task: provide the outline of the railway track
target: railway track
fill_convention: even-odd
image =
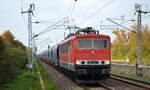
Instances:
[[[129,84],[139,87],[144,88],[142,89],[150,90],[150,83],[138,80],[127,77],[122,76],[113,74],[112,73],[110,78],[113,79],[123,82]]]
[[[49,73],[50,77],[54,78],[54,82],[58,84],[57,85],[59,88],[59,90],[116,90],[114,89],[113,88],[109,86],[104,84],[105,83],[99,83],[95,86],[96,85],[92,86],[88,87],[90,86],[85,84],[76,83],[75,80],[70,77],[69,77],[64,73],[58,69],[54,68],[56,67],[50,66],[47,64],[41,61],[40,62],[47,71]],[[63,86],[64,85],[66,86]]]
[[[111,86],[106,83],[98,83],[107,90],[117,90],[115,88]]]
[[[84,85],[80,84],[81,87],[84,87],[84,90],[116,90],[116,89],[110,86],[105,83],[96,83],[98,84],[88,85]]]
[[[76,83],[75,80],[70,77],[67,76],[69,75],[66,75],[61,71],[57,69],[54,67],[50,66],[47,64],[40,61],[40,62],[44,67],[50,75],[50,77],[54,78],[54,82],[57,83],[57,84],[59,88],[59,90],[138,90],[136,89],[141,90],[150,90],[150,83],[147,83],[142,81],[136,80],[129,78],[117,75],[111,74],[110,80],[109,80],[105,82],[98,83],[97,85],[92,85],[94,86],[89,85]],[[120,81],[118,84],[114,82],[116,81],[113,80]],[[132,86],[132,88],[131,88],[127,86],[126,85]],[[126,86],[129,89],[125,89],[125,85]],[[122,83],[127,83],[125,84],[127,85],[124,84]],[[140,88],[140,89],[137,88],[141,87]],[[112,84],[115,83],[114,85]],[[120,88],[117,88],[118,87]]]
[[[52,78],[54,82],[54,84],[55,82],[59,90],[86,90],[85,87],[81,86],[79,86],[70,80],[71,79],[66,78],[66,76],[65,76],[57,70],[51,66],[50,66],[44,62],[39,60],[39,61],[43,66],[48,73],[50,78]]]

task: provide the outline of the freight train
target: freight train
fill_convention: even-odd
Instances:
[[[75,80],[80,83],[96,83],[108,78],[110,74],[111,68],[111,48],[110,37],[107,35],[103,35],[98,33],[100,32],[90,27],[86,27],[88,28],[80,29],[74,33],[70,34],[69,34],[67,38],[56,45],[48,48],[48,49],[40,54],[39,55],[39,56],[47,59],[49,61],[46,61],[56,66],[57,67],[62,68],[73,75],[74,75]]]

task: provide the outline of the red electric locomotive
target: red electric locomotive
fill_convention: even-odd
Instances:
[[[103,79],[107,79],[109,76],[111,68],[111,56],[110,41],[110,37],[107,35],[102,35],[97,32],[99,31],[93,30],[94,29],[88,27],[88,28],[78,30],[75,34],[72,34],[67,38],[60,43],[57,49],[58,56],[57,62],[59,62],[59,64],[58,66],[63,68],[67,70],[72,73],[74,73],[76,81],[80,83],[95,83],[100,81]]]

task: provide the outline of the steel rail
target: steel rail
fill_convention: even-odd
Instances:
[[[136,86],[150,90],[150,83],[148,82],[141,81],[136,79],[131,78],[118,75],[114,74],[111,74],[110,78],[113,79],[126,83],[131,84],[135,86]]]
[[[119,66],[132,67],[137,67],[135,65],[123,64],[112,64],[112,66]],[[141,68],[150,69],[150,66],[138,66]]]
[[[98,83],[107,90],[116,90],[116,89],[104,83]]]
[[[69,82],[72,83],[73,86],[73,84],[83,89],[84,90],[91,90],[89,88],[84,85],[80,84],[81,83],[76,83],[75,80],[74,80],[70,77],[68,75],[64,75],[67,74],[63,72],[60,68],[56,68],[56,67],[45,62],[41,60],[39,61],[42,62],[46,64],[47,64],[48,67],[52,67],[50,68],[54,70],[58,73],[59,73],[65,78],[71,81]],[[79,88],[79,90],[80,90],[80,89]]]

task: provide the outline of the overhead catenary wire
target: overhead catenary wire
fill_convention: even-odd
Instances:
[[[49,19],[44,20],[43,18],[40,18],[36,16],[33,16],[36,18],[40,20],[40,21],[47,22],[45,21],[51,22],[61,20],[65,18],[66,18],[68,17],[63,17],[55,18],[48,20]]]
[[[125,29],[134,33],[136,33],[136,31],[129,28],[117,23],[109,18],[105,19],[119,26],[124,28]]]
[[[72,2],[70,2],[69,12],[68,13],[66,21],[67,20],[67,25],[63,27],[67,30],[69,28],[66,28],[66,26],[68,27],[72,25],[72,26],[77,26],[75,25],[74,17],[73,17],[73,14],[75,10],[75,5],[76,5],[76,2],[77,0],[74,0],[73,4]],[[71,32],[71,30],[68,31]],[[72,0],[71,0],[72,1]],[[72,4],[72,5],[71,4]]]
[[[50,28],[63,21],[61,20],[57,22],[43,30],[38,34],[40,34],[44,32]]]
[[[64,21],[66,19],[61,20],[57,22],[43,30],[39,33],[35,35],[35,37],[42,34],[46,33],[52,30],[64,25],[66,22]],[[58,24],[62,22],[62,24],[58,25]]]
[[[129,12],[130,13],[131,13],[135,10],[133,9],[129,10],[131,11],[125,12],[122,16],[121,14],[121,18],[116,17],[118,18],[112,18],[110,19],[116,20],[120,20],[121,22],[121,24],[125,24],[131,26],[129,25],[133,24],[134,17],[133,16],[129,16]],[[99,27],[97,26],[101,23],[98,21],[102,21],[101,18],[102,20],[102,16],[100,16],[96,18],[96,21],[91,25],[93,25],[94,24],[94,25],[94,27]],[[131,19],[126,19],[123,17],[128,16],[128,18],[129,18]],[[95,23],[95,22],[99,22],[95,24],[94,23]],[[130,24],[129,22],[130,20]],[[105,19],[106,21],[106,18]],[[131,23],[131,21],[132,21],[132,22]]]
[[[57,28],[64,25],[66,23],[62,23],[64,24],[58,25],[57,26],[50,29],[46,29],[48,30],[37,35],[41,35],[48,32]]]
[[[97,23],[93,26],[96,28],[96,27],[100,27],[104,25],[99,25],[102,24],[106,19],[106,18],[102,20],[103,19],[99,19],[101,17],[98,17],[98,22],[99,21],[101,21]],[[121,18],[111,18],[111,20],[116,20],[125,21],[123,17],[122,19],[122,15]],[[109,26],[113,26],[111,25],[106,25]]]
[[[23,1],[21,0],[20,4],[21,6],[20,7],[21,12],[22,10],[22,5]]]
[[[70,17],[72,17],[74,10],[75,10],[76,0],[75,0],[73,4],[73,6],[71,10]]]
[[[73,2],[72,4],[73,0],[69,0],[70,2],[68,7],[68,11],[66,16],[68,17],[70,13],[72,6]]]
[[[75,25],[74,18],[73,19],[73,14],[75,10],[76,1],[78,0],[74,0],[73,5],[72,2],[71,3],[72,5],[70,5],[69,10],[67,17],[68,22],[67,20],[68,26],[71,24],[69,21],[70,17],[71,19],[72,24]]]
[[[79,16],[84,15],[88,12],[90,11],[90,9],[94,8],[96,5],[97,4],[102,0],[98,0],[93,4],[91,5],[93,6],[91,6],[79,15]]]
[[[80,25],[87,21],[92,17],[94,16],[99,12],[112,3],[114,0],[111,0],[111,1],[107,3],[103,6],[90,15],[79,23]]]
[[[104,22],[104,20],[102,20],[95,25],[93,27],[96,29],[99,25],[100,24]]]
[[[50,23],[53,24],[54,23],[58,23],[56,22],[60,21],[60,19],[62,20],[63,19],[67,17],[62,17],[64,18],[61,18],[48,20],[37,20],[34,22],[33,23],[43,24],[44,23],[48,23],[46,24]],[[48,25],[48,26],[49,26],[50,25]]]
[[[42,40],[36,43],[36,45],[38,45],[44,42],[45,41],[52,39],[49,37],[47,38]]]

